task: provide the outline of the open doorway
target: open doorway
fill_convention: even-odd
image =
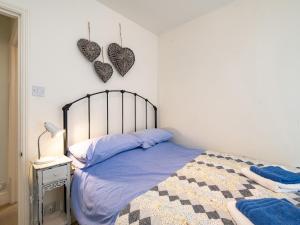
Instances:
[[[18,24],[18,20],[15,18],[0,14],[0,225],[18,225],[18,93]]]

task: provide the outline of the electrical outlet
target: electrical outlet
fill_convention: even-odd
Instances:
[[[32,96],[41,97],[45,97],[45,87],[39,86],[32,86]]]

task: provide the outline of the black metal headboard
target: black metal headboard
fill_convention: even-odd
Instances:
[[[114,92],[120,93],[121,95],[121,105],[122,109],[121,113],[122,119],[122,134],[124,131],[124,95],[125,93],[130,94],[134,96],[134,127],[136,132],[137,126],[137,106],[136,104],[137,96],[145,101],[145,119],[146,117],[145,127],[147,130],[148,126],[148,112],[147,108],[149,104],[150,105],[152,106],[154,110],[154,127],[157,128],[157,107],[153,104],[147,99],[136,93],[124,90],[106,90],[104,91],[97,92],[95,93],[89,94],[63,106],[62,111],[63,109],[63,128],[65,129],[64,144],[64,154],[68,153],[67,152],[68,144],[68,112],[71,106],[76,103],[82,100],[86,99],[88,100],[87,104],[88,112],[88,136],[90,139],[91,129],[91,114],[90,110],[91,106],[91,100],[90,102],[91,97],[97,95],[102,94],[106,94],[106,133],[109,134],[109,93]]]

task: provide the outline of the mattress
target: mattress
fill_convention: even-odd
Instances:
[[[83,225],[110,225],[114,224],[121,210],[128,205],[128,203],[138,196],[146,192],[154,186],[166,179],[173,173],[180,169],[187,163],[202,153],[204,151],[193,149],[188,149],[170,142],[163,142],[152,147],[146,150],[139,148],[120,153],[104,161],[86,169],[76,169],[72,180],[71,195],[71,201],[72,211],[79,223]]]

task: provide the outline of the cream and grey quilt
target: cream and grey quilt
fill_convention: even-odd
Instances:
[[[241,174],[241,169],[253,165],[264,165],[256,161],[245,158],[212,152],[207,151],[190,162],[167,179],[132,201],[121,211],[116,221],[116,225],[200,225],[232,225],[234,222],[229,213],[226,206],[228,201],[243,199],[272,197],[281,198],[286,198],[300,208],[300,193],[293,193],[287,194],[275,193],[259,185]]]

